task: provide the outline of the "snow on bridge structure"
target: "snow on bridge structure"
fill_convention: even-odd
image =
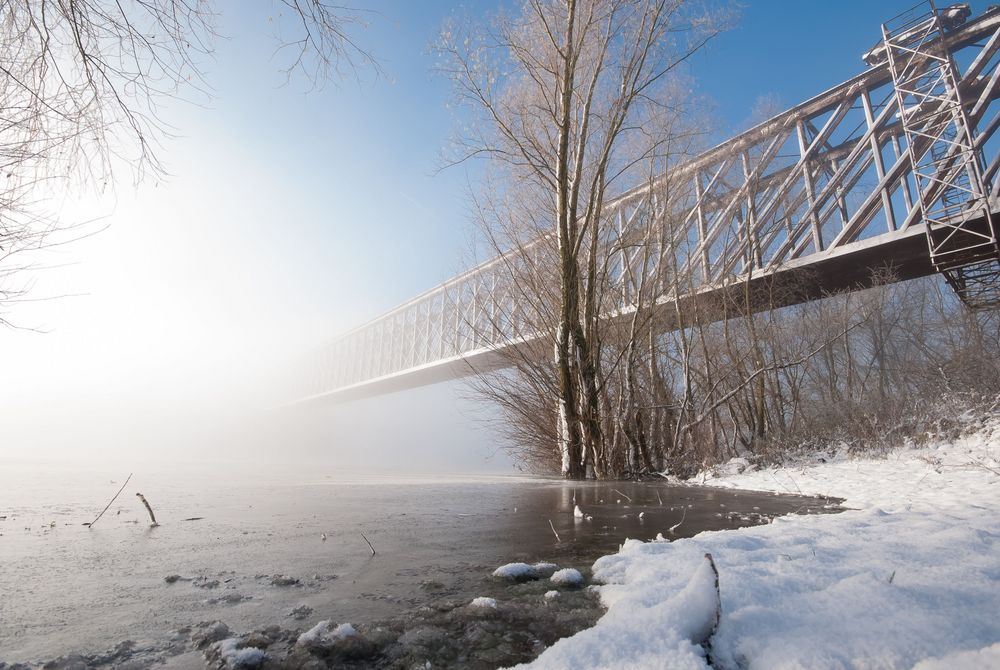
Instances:
[[[656,302],[669,315],[677,303],[738,289],[766,291],[777,281],[792,280],[799,289],[786,293],[785,304],[817,298],[831,292],[865,287],[878,267],[892,266],[893,278],[904,280],[940,272],[970,309],[1000,307],[1000,179],[996,179],[1000,163],[1000,51],[1000,7],[970,18],[968,5],[936,6],[925,3],[882,24],[883,40],[864,56],[868,70],[671,169],[668,173],[605,204],[604,219],[623,230],[639,216],[664,216],[664,190],[671,189],[671,226],[681,222],[681,233],[672,237],[685,245],[683,273],[694,282],[686,292],[665,289]],[[502,368],[511,349],[531,343],[517,323],[522,310],[502,256],[481,264],[330,342],[306,361],[305,384],[298,383],[294,402],[321,400],[340,402],[467,376],[473,371]],[[609,317],[628,315],[640,272],[639,259],[622,252],[619,303]]]

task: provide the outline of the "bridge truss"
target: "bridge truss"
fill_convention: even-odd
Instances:
[[[662,217],[669,199],[672,222],[682,222],[672,236],[683,275],[693,280],[686,293],[708,295],[744,283],[807,272],[811,286],[790,300],[798,301],[864,285],[874,268],[890,263],[901,280],[941,272],[972,309],[1000,305],[1000,250],[992,217],[998,210],[1000,122],[1000,9],[992,9],[966,23],[951,8],[940,11],[930,4],[897,17],[883,26],[883,42],[866,55],[869,70],[744,132],[671,170],[664,176],[605,205],[605,216],[625,236],[631,223],[644,216]],[[464,376],[474,370],[503,365],[505,351],[528,344],[525,307],[510,284],[509,259],[502,256],[479,265],[331,342],[308,361],[308,385],[296,393],[300,399],[346,400]],[[614,314],[627,314],[645,278],[647,262],[636,253],[623,252],[618,270],[620,289]],[[690,298],[664,286],[657,300],[664,305]]]

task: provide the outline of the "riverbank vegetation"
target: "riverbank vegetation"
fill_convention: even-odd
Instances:
[[[723,320],[658,333],[650,318],[639,338],[607,339],[598,371],[601,391],[601,425],[607,438],[604,450],[595,454],[603,477],[625,477],[662,471],[686,477],[701,469],[739,456],[760,463],[776,463],[799,451],[834,445],[857,451],[886,449],[919,439],[930,430],[943,430],[966,409],[989,406],[1000,390],[1000,321],[995,314],[971,313],[962,306],[942,280],[927,278],[908,282],[880,284],[870,289],[761,313],[736,313]],[[481,375],[474,387],[501,410],[496,426],[513,446],[514,456],[528,469],[550,473],[558,468],[551,372],[544,358],[519,357],[513,370]]]

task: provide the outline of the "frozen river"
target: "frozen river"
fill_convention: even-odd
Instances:
[[[91,530],[87,526],[126,479],[127,472],[1,463],[0,476],[0,661],[32,662],[73,652],[92,653],[108,649],[124,639],[155,643],[177,629],[200,621],[223,620],[235,631],[273,624],[308,627],[318,619],[359,622],[396,615],[439,598],[471,598],[488,592],[490,572],[497,566],[512,561],[549,561],[586,571],[597,556],[614,552],[625,538],[684,537],[705,531],[765,522],[770,516],[822,510],[824,500],[651,483],[570,483],[542,478],[493,476],[417,477],[350,475],[333,472],[136,471],[124,492]],[[146,495],[161,525],[152,529],[135,492]],[[575,504],[591,519],[573,517]],[[364,532],[377,551],[374,556],[360,533]],[[298,621],[288,614],[297,607],[302,615]]]

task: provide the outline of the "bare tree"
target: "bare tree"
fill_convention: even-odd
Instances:
[[[15,259],[82,232],[44,215],[45,196],[70,184],[105,187],[113,183],[117,171],[130,170],[134,180],[163,178],[166,172],[161,156],[162,143],[170,134],[170,126],[162,111],[167,100],[211,94],[202,69],[217,36],[214,4],[209,0],[0,0],[0,262],[0,304],[18,296],[25,286],[16,282],[29,262]],[[366,64],[378,67],[370,55],[350,37],[352,25],[362,22],[363,13],[321,0],[274,0],[272,8],[292,17],[291,26],[278,24],[278,50],[289,54],[285,72],[303,74],[313,85]]]
[[[659,94],[678,67],[720,31],[722,23],[688,0],[526,0],[516,15],[499,17],[489,26],[447,27],[439,46],[443,71],[453,80],[459,99],[480,113],[478,122],[459,138],[459,161],[482,154],[504,165],[519,191],[535,191],[532,200],[541,203],[555,251],[550,261],[557,269],[557,318],[548,326],[554,335],[552,363],[556,379],[557,441],[562,475],[571,478],[603,474],[605,438],[600,376],[601,352],[599,325],[602,314],[602,237],[610,224],[604,217],[605,201],[639,182],[636,167],[662,152],[665,139],[644,133],[660,116],[674,112]]]

